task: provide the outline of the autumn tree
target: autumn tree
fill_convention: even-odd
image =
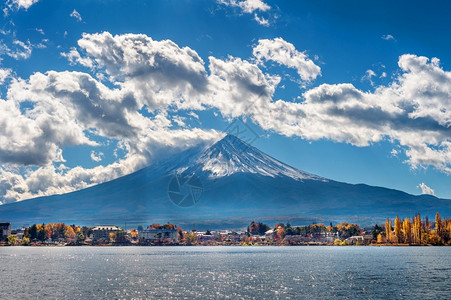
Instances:
[[[264,235],[266,231],[270,230],[269,226],[260,222],[257,223],[253,221],[250,225],[249,228],[249,233],[252,235]]]
[[[64,236],[65,238],[71,240],[75,240],[76,236],[75,232],[72,226],[67,226],[65,227]]]
[[[8,244],[12,246],[17,245],[17,235],[11,235],[7,236],[7,238]]]
[[[30,241],[31,240],[27,237],[25,235],[22,239],[22,243],[21,244],[25,246],[28,245],[29,245]]]
[[[45,224],[40,224],[36,225],[37,227],[37,239],[41,241],[44,241],[45,239],[46,234],[45,233]]]
[[[402,235],[401,222],[398,216],[396,216],[394,224],[394,235],[395,235],[394,239],[397,243],[401,243],[403,239],[402,240]]]
[[[281,240],[285,237],[285,233],[286,233],[284,228],[280,227],[279,227],[276,232],[276,234],[277,240]]]
[[[404,242],[407,243],[411,243],[411,224],[410,219],[406,217],[403,222],[403,226]]]
[[[110,242],[115,242],[116,237],[116,233],[114,232],[110,232],[109,234],[109,238]]]
[[[441,217],[439,213],[437,212],[435,216],[435,227],[437,235],[441,238],[442,238],[443,234],[443,227]]]
[[[417,244],[421,244],[422,240],[422,225],[421,218],[420,214],[418,214],[414,217],[413,230],[413,242]]]
[[[157,223],[155,223],[151,225],[151,229],[160,229],[161,227],[161,225]]]
[[[386,234],[386,238],[387,242],[392,242],[393,239],[392,224],[389,218],[387,218],[385,224]]]

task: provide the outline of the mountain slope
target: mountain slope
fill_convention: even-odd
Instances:
[[[72,193],[38,198],[0,206],[0,220],[9,221],[17,225],[45,222],[62,222],[91,225],[98,224],[147,224],[153,222],[173,222],[185,228],[235,228],[245,226],[251,220],[281,221],[290,220],[292,224],[309,223],[316,220],[325,221],[352,221],[368,224],[398,214],[402,216],[410,216],[418,212],[432,216],[437,210],[446,215],[451,215],[451,201],[426,195],[416,196],[395,190],[361,184],[355,185],[337,182],[298,170],[271,157],[231,135],[228,135],[212,146],[204,148],[198,147],[190,149],[174,157],[115,180]]]

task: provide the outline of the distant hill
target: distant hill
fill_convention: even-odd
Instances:
[[[403,217],[419,213],[432,216],[438,211],[444,215],[451,215],[451,200],[441,199],[427,195],[415,196],[401,191],[362,184],[357,185],[338,182],[307,173],[280,162],[232,135],[228,135],[210,147],[195,147],[187,150],[172,158],[123,177],[79,191],[65,194],[32,199],[0,206],[0,220],[9,221],[16,225],[53,222],[61,222],[85,225],[104,224],[129,225],[172,222],[186,229],[196,228],[201,229],[240,228],[246,226],[253,220],[274,223],[278,221],[289,221],[294,225],[308,224],[315,221],[328,222],[348,221],[363,224],[371,224],[382,221],[387,217],[398,214]]]

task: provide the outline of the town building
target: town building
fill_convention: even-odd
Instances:
[[[357,243],[361,245],[363,245],[365,242],[365,240],[363,236],[352,236],[348,238],[345,241],[350,245],[356,245]]]
[[[5,240],[10,234],[11,236],[11,224],[9,223],[0,223],[0,240]]]
[[[121,228],[116,226],[110,225],[99,225],[101,226],[97,226],[92,229],[92,234],[93,238],[92,239],[93,241],[108,240],[110,239],[110,233],[116,233],[123,230]]]
[[[148,230],[143,230],[139,232],[138,233],[138,237],[141,243],[146,241],[150,242],[159,241],[170,240],[174,242],[178,242],[178,231],[175,229],[146,229]]]

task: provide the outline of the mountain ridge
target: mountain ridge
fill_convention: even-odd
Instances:
[[[105,223],[116,224],[144,224],[156,222],[171,222],[194,228],[235,228],[245,226],[250,220],[290,220],[299,222],[330,221],[334,222],[352,220],[363,222],[378,222],[395,215],[408,216],[418,213],[433,215],[437,210],[446,215],[451,213],[451,201],[427,195],[415,196],[398,190],[361,184],[349,184],[328,179],[302,171],[285,164],[231,135],[226,136],[210,146],[199,146],[188,149],[175,156],[114,180],[71,193],[36,198],[0,206],[0,219],[12,222],[17,225],[46,222],[61,222],[92,225]],[[192,185],[182,186],[190,181]]]

